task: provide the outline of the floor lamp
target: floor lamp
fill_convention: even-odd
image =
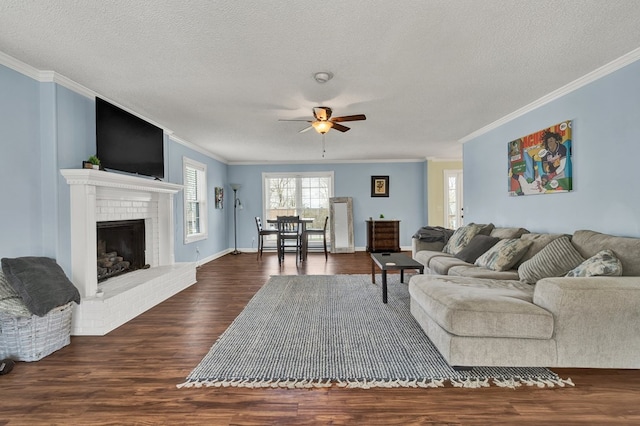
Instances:
[[[241,253],[237,248],[237,210],[238,208],[242,209],[242,205],[240,201],[237,197],[237,193],[238,189],[242,186],[239,184],[230,184],[230,188],[231,187],[234,193],[234,251],[230,253],[236,255]]]

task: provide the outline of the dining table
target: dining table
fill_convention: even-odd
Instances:
[[[312,222],[316,219],[314,218],[304,218],[299,218],[300,228],[301,235],[305,232],[307,224],[314,223]],[[306,247],[301,247],[301,260],[306,260]],[[267,219],[267,224],[272,225],[277,225],[277,219]]]

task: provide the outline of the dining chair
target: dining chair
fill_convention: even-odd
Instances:
[[[306,259],[309,248],[308,241],[309,243],[309,237],[313,235],[318,235],[322,236],[325,259],[326,260],[328,259],[327,242],[327,237],[326,235],[329,216],[326,216],[324,222],[323,228],[317,229],[312,228],[306,229],[303,233],[303,242],[302,240],[303,248],[303,259],[307,260]]]
[[[257,259],[260,259],[262,257],[264,246],[264,237],[266,236],[273,235],[277,236],[278,233],[278,229],[263,229],[261,218],[256,216],[255,220],[258,233],[258,248]]]
[[[300,231],[300,221],[299,216],[277,216],[278,248],[278,256],[279,264],[283,263],[286,249],[294,247],[293,245],[287,243],[287,241],[295,241],[296,265],[301,256],[301,245],[302,237]]]

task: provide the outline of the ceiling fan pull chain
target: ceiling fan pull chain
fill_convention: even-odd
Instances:
[[[325,134],[322,134],[322,158],[325,158],[325,151],[326,153],[325,146]]]

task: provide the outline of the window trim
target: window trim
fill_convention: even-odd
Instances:
[[[208,222],[207,218],[208,206],[207,175],[207,165],[187,157],[183,157],[183,185],[185,185],[185,189],[183,191],[183,225],[184,243],[187,244],[206,239],[208,238]],[[200,232],[198,233],[188,235],[187,232],[188,228],[187,219],[187,206],[188,204],[186,186],[187,178],[187,167],[191,168],[202,174],[202,184],[199,192],[202,198],[198,200],[200,207],[199,226]]]
[[[463,212],[463,169],[443,169],[443,213],[444,227],[447,228],[451,227],[449,220],[449,204],[451,201],[449,198],[449,183],[448,181],[450,177],[456,177],[456,194],[455,196],[457,227],[463,226],[464,217]]]

